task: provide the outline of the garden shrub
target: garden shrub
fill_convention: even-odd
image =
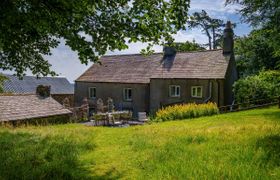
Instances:
[[[236,102],[239,103],[248,103],[249,101],[253,101],[265,99],[270,99],[280,95],[280,72],[278,71],[264,71],[257,74],[259,75],[249,76],[247,77],[239,80],[234,83],[233,89],[235,96]],[[259,102],[255,102],[256,105]]]
[[[204,116],[208,116],[216,114],[220,113],[219,112],[219,110],[216,104],[210,102],[206,104],[197,104],[193,103],[187,104],[182,104],[170,106],[166,107],[161,109],[156,112],[155,121],[167,121],[185,119],[194,118]]]

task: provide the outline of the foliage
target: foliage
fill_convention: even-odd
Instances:
[[[241,4],[241,9],[238,11],[240,12],[242,16],[244,21],[251,24],[253,26],[266,31],[268,36],[266,42],[268,42],[270,47],[272,47],[274,56],[280,57],[280,32],[279,34],[280,28],[280,0],[231,0],[227,0],[227,3],[237,3]]]
[[[259,73],[259,75],[249,76],[245,78],[239,80],[234,83],[233,89],[237,103],[246,103],[250,101],[254,101],[263,99],[267,99],[276,97],[280,95],[280,72],[278,71],[264,71]]]
[[[205,33],[208,38],[208,45],[210,50],[213,49],[217,49],[217,47],[221,46],[222,33],[222,29],[220,28],[224,27],[225,23],[223,20],[212,18],[209,16],[205,10],[202,10],[202,12],[197,12],[193,13],[193,14],[188,22],[189,26],[189,28],[201,28],[203,33]]]
[[[3,91],[3,82],[8,79],[7,77],[1,74],[0,75],[0,93],[3,93],[4,89]]]
[[[194,120],[176,121],[124,128],[90,127],[79,124],[75,124],[13,128],[0,127],[0,179],[215,179],[219,178],[230,179],[280,179],[279,159],[280,155],[280,114],[278,108],[265,108],[262,109],[231,113],[208,117],[202,117]]]
[[[203,116],[208,116],[220,113],[216,104],[209,102],[211,103],[203,104],[197,104],[193,103],[187,104],[182,104],[170,106],[168,106],[159,110],[156,112],[155,121],[166,121],[184,119],[195,118]]]
[[[37,94],[43,97],[49,97],[50,96],[51,86],[39,85],[38,87],[37,85],[36,92],[37,93],[39,93]]]
[[[239,38],[236,39],[235,44],[235,51],[237,68],[239,73],[240,78],[241,77],[245,77],[249,75],[253,75],[258,73],[259,71],[264,70],[275,70],[280,69],[280,57],[276,57],[273,52],[273,47],[271,46],[268,32],[264,30],[254,30],[247,36]]]
[[[81,63],[87,64],[90,60],[96,62],[99,56],[103,55],[109,50],[120,50],[128,48],[127,42],[148,42],[151,44],[160,44],[172,40],[171,34],[176,33],[179,29],[183,29],[188,17],[189,0],[173,0],[169,1],[165,0],[156,0],[134,1],[127,0],[91,1],[87,0],[71,1],[62,0],[50,1],[35,1],[31,0],[21,1],[14,1],[2,0],[0,4],[0,68],[6,70],[14,70],[20,77],[29,69],[33,74],[40,75],[56,74],[50,70],[50,65],[44,58],[45,55],[50,55],[51,49],[57,47],[60,41],[64,41],[73,51],[77,51]]]
[[[193,42],[187,41],[183,43],[175,43],[176,51],[179,52],[188,52],[202,50],[206,49],[204,48],[194,41]]]

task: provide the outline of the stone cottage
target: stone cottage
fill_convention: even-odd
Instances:
[[[144,56],[140,54],[120,55],[105,56],[101,58],[101,64],[94,64],[75,81],[75,105],[80,105],[84,97],[89,97],[90,107],[94,108],[93,104],[97,99],[101,98],[105,100],[109,97],[113,99],[117,110],[127,109],[132,110],[135,114],[138,112],[144,112],[153,113],[161,107],[179,103],[188,103],[190,102],[203,103],[211,101],[216,103],[220,106],[232,104],[233,100],[232,85],[237,78],[237,73],[233,48],[233,31],[229,21],[224,31],[224,42],[223,49],[217,50],[209,50],[193,52],[177,52],[173,47],[165,47],[163,53],[156,53],[149,56]]]

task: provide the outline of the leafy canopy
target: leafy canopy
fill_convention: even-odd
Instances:
[[[99,56],[103,55],[109,50],[120,50],[128,48],[127,43],[139,41],[151,43],[148,45],[159,44],[172,40],[171,34],[176,32],[183,27],[187,20],[187,16],[190,0],[147,0],[143,1],[137,0],[109,0],[105,1],[97,0],[51,0],[47,1],[39,0],[27,0],[23,1],[19,0],[1,0],[0,5],[0,69],[7,70],[15,70],[18,76],[22,76],[29,69],[33,74],[40,75],[56,74],[50,70],[50,65],[43,57],[51,54],[51,49],[57,47],[60,41],[64,39],[66,44],[74,51],[78,52],[79,58],[82,63],[86,64],[90,61],[97,61]]]
[[[194,41],[193,42],[187,41],[182,43],[180,42],[181,43],[177,43],[179,42],[175,43],[175,47],[177,52],[186,52],[195,51],[202,50],[206,49],[199,44]]]
[[[267,36],[270,47],[272,47],[274,56],[276,56],[280,57],[280,7],[280,0],[227,0],[227,4],[234,3],[238,3],[242,5],[241,8],[240,12],[244,21],[251,24],[253,26],[266,31],[268,36]]]
[[[280,57],[276,57],[273,52],[274,47],[270,45],[270,39],[268,38],[270,35],[266,30],[260,29],[261,30],[256,30],[252,31],[249,35],[244,37],[240,37],[235,40],[235,51],[237,68],[239,73],[240,77],[245,77],[249,75],[253,75],[258,73],[259,71],[266,70],[279,70],[280,68]]]

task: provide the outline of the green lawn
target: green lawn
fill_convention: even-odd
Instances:
[[[123,128],[88,127],[81,125],[74,124],[37,127],[30,127],[14,128],[0,127],[0,179],[105,179],[114,179],[118,178],[129,179],[263,179],[280,179],[280,110],[275,107],[271,108],[219,115],[190,120],[167,122],[149,125]]]

